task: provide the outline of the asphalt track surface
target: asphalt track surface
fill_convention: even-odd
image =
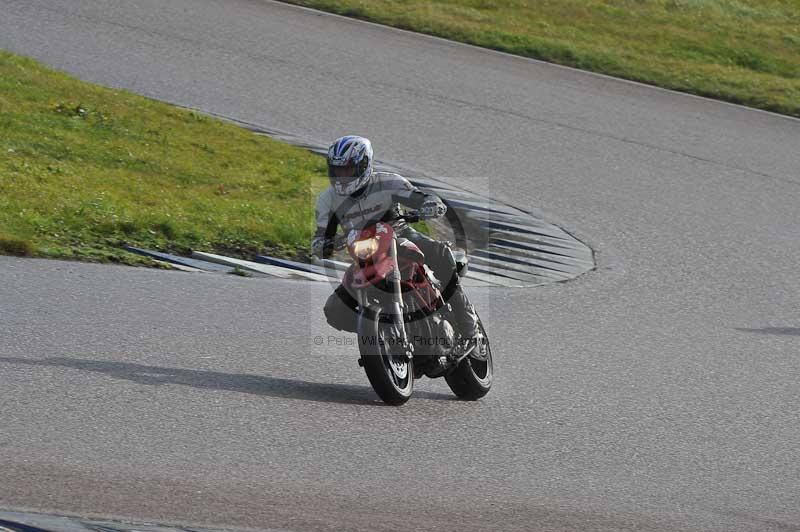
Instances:
[[[383,158],[450,181],[524,208],[541,208],[597,250],[598,269],[573,281],[532,289],[472,289],[496,351],[496,388],[478,404],[452,401],[443,382],[423,382],[411,403],[398,409],[378,404],[356,362],[354,346],[315,345],[313,337],[333,335],[319,316],[327,285],[0,257],[0,506],[155,521],[301,530],[800,530],[800,275],[800,121],[651,88],[264,1],[250,0],[0,1],[0,47],[37,58],[82,78],[319,140],[352,131],[370,136]]]

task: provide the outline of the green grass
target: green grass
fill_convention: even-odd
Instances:
[[[313,198],[327,183],[323,158],[203,115],[121,91],[92,85],[49,69],[32,60],[0,51],[0,253],[143,264],[150,262],[120,249],[122,243],[182,253],[191,249],[225,253],[246,257],[264,251],[286,257],[304,257],[313,228]]]
[[[525,56],[796,116],[800,116],[800,0],[393,0],[284,0],[293,3]]]

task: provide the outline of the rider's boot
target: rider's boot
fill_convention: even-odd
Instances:
[[[469,339],[475,337],[478,332],[478,317],[473,306],[469,301],[459,281],[457,282],[449,298],[449,302],[463,338]]]

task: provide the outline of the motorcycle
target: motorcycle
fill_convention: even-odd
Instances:
[[[346,247],[353,262],[343,275],[342,284],[358,303],[357,335],[360,354],[359,363],[379,397],[387,404],[398,405],[405,403],[412,396],[414,380],[424,376],[432,378],[443,377],[455,395],[466,400],[475,400],[487,394],[491,388],[493,373],[491,349],[482,322],[478,319],[478,335],[471,341],[464,341],[451,307],[442,295],[442,285],[424,263],[424,255],[414,243],[397,235],[399,229],[420,220],[419,212],[400,213],[391,221],[374,223],[361,230],[353,230],[347,236]],[[456,275],[465,276],[468,266],[466,256],[458,256]]]

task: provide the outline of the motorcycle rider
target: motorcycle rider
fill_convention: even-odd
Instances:
[[[363,137],[348,135],[336,139],[330,147],[327,156],[328,173],[331,185],[318,196],[315,207],[316,231],[311,244],[312,254],[322,258],[328,258],[334,250],[337,226],[341,225],[346,235],[353,229],[360,230],[378,221],[389,221],[395,218],[400,204],[418,210],[422,218],[438,218],[445,214],[446,206],[436,195],[422,192],[399,174],[373,171],[373,149],[370,141]],[[425,263],[441,283],[443,299],[450,303],[465,338],[471,340],[477,333],[477,316],[461,286],[450,244],[432,239],[406,225],[396,227],[397,235],[414,243],[425,254]],[[340,330],[355,332],[357,322],[356,301],[340,284],[323,307],[328,324]]]

